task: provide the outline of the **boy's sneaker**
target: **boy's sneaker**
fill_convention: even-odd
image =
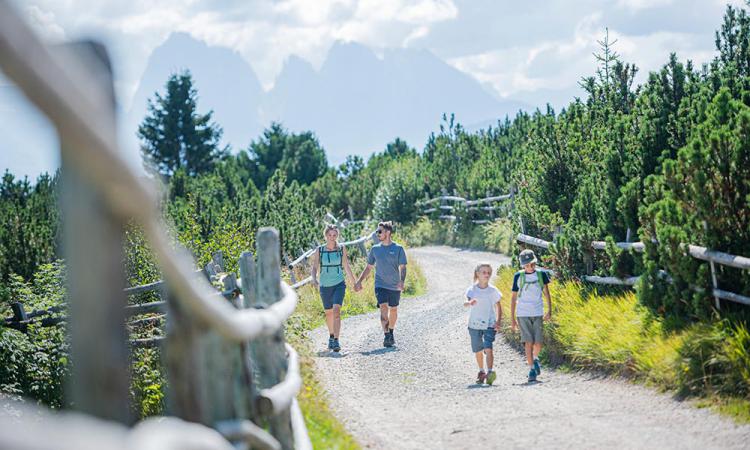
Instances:
[[[334,346],[334,339],[333,337],[329,337],[328,346],[328,350],[333,350]]]
[[[534,369],[537,375],[541,374],[541,367],[538,359],[534,359],[533,363]]]
[[[535,370],[533,369],[532,368],[529,372],[528,377],[528,382],[534,382],[536,381],[536,377],[537,375]]]
[[[496,379],[497,376],[494,370],[492,370],[487,374],[486,381],[487,385],[492,385]]]
[[[341,348],[340,345],[339,340],[335,338],[333,339],[332,350],[335,352],[339,352]]]
[[[483,371],[479,371],[477,376],[476,383],[479,384],[483,384],[485,381],[487,377],[486,373]]]

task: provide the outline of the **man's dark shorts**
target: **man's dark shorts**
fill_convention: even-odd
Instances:
[[[341,306],[343,302],[345,296],[346,288],[345,282],[342,282],[336,285],[328,287],[320,286],[320,293],[323,304],[325,311],[333,308],[334,304]]]
[[[384,288],[375,288],[375,293],[377,300],[378,305],[385,303],[387,303],[389,307],[395,307],[399,306],[401,291],[396,290],[392,290]]]

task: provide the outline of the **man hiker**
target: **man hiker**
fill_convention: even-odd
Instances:
[[[380,317],[384,335],[383,347],[391,347],[395,345],[394,330],[398,315],[398,307],[401,293],[403,290],[407,272],[406,268],[407,260],[404,248],[400,245],[392,241],[391,237],[393,230],[393,222],[379,222],[376,233],[381,242],[373,246],[368,253],[367,265],[355,284],[355,291],[362,290],[362,281],[366,279],[374,265],[375,268],[375,293],[380,311]]]

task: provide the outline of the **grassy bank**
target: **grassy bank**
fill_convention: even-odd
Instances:
[[[332,413],[327,403],[325,389],[315,377],[313,356],[316,350],[307,336],[307,332],[325,324],[323,307],[319,295],[314,288],[308,285],[299,290],[299,303],[293,316],[289,319],[286,331],[288,341],[297,349],[300,354],[304,386],[298,397],[314,448],[337,449],[358,449],[359,445]],[[374,293],[374,278],[372,274],[363,285],[363,290],[357,293],[351,289],[347,289],[342,312],[343,318],[372,311],[377,309]],[[426,291],[426,281],[420,267],[411,258],[405,286],[404,297],[413,297],[421,295]],[[360,259],[353,268],[355,274],[360,273],[363,263]]]
[[[673,328],[641,306],[632,291],[602,294],[576,282],[553,282],[550,286],[553,302],[553,321],[544,325],[545,347],[540,357],[550,363],[576,369],[600,370],[619,375],[674,393],[680,398],[696,398],[698,407],[709,406],[744,423],[750,423],[750,335],[744,323],[727,319],[713,323],[699,323],[681,328]],[[515,268],[501,268],[495,283],[503,293],[504,311],[510,312],[510,291]],[[503,334],[508,341],[520,348],[518,333],[511,333],[508,321]]]

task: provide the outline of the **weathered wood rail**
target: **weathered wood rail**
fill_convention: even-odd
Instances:
[[[278,232],[270,228],[258,231],[257,255],[243,254],[240,263],[241,276],[223,276],[224,290],[218,293],[204,277],[196,277],[192,259],[183,248],[175,249],[162,223],[154,188],[123,156],[117,145],[116,108],[111,68],[105,47],[89,41],[50,47],[39,38],[7,0],[0,0],[0,68],[54,124],[61,139],[63,236],[68,282],[68,315],[72,365],[71,382],[66,385],[66,397],[77,413],[41,414],[27,426],[34,433],[16,433],[25,427],[9,419],[0,420],[0,448],[154,448],[175,449],[190,448],[225,449],[229,448],[306,449],[311,447],[295,396],[301,384],[296,353],[283,342],[283,324],[296,308],[297,296],[293,289],[281,281]],[[167,413],[173,417],[134,427],[129,402],[129,351],[127,316],[166,309],[166,338],[143,341],[138,345],[162,345],[168,370]],[[153,288],[161,289],[162,302],[127,310],[123,256],[124,225],[132,220],[141,225],[166,280]]]
[[[720,309],[719,299],[730,301],[750,306],[750,297],[719,289],[714,264],[718,264],[746,270],[750,270],[750,258],[734,255],[719,251],[707,249],[706,247],[683,243],[679,246],[686,254],[694,258],[709,262],[711,266],[713,288],[711,294],[716,300],[715,306]],[[582,278],[588,282],[606,285],[616,285],[634,287],[638,282],[641,276],[635,276],[624,278],[610,276],[608,277],[586,275]],[[554,243],[539,238],[519,233],[516,238],[518,242],[545,249],[549,249]],[[614,244],[617,248],[628,251],[645,252],[645,246],[644,242],[615,242]],[[608,247],[606,241],[592,241],[591,246],[592,250],[604,250]],[[665,280],[671,280],[666,272],[661,272]],[[703,292],[703,288],[693,287],[697,292]]]
[[[493,196],[488,192],[486,198],[471,200],[458,196],[454,190],[454,195],[448,195],[447,190],[442,188],[442,195],[431,199],[427,198],[419,202],[419,206],[428,206],[436,203],[440,204],[421,210],[422,214],[427,215],[440,212],[436,217],[441,220],[455,221],[459,218],[453,214],[443,214],[443,212],[452,212],[457,211],[459,207],[447,203],[452,202],[459,204],[468,211],[475,211],[485,213],[490,217],[487,219],[471,219],[472,223],[477,224],[481,224],[488,223],[503,217],[494,212],[500,210],[501,206],[494,203],[511,199],[511,205],[508,209],[509,213],[513,210],[513,200],[515,195],[515,191],[512,187],[510,193],[501,195]],[[483,204],[487,204],[487,206],[479,206]]]

